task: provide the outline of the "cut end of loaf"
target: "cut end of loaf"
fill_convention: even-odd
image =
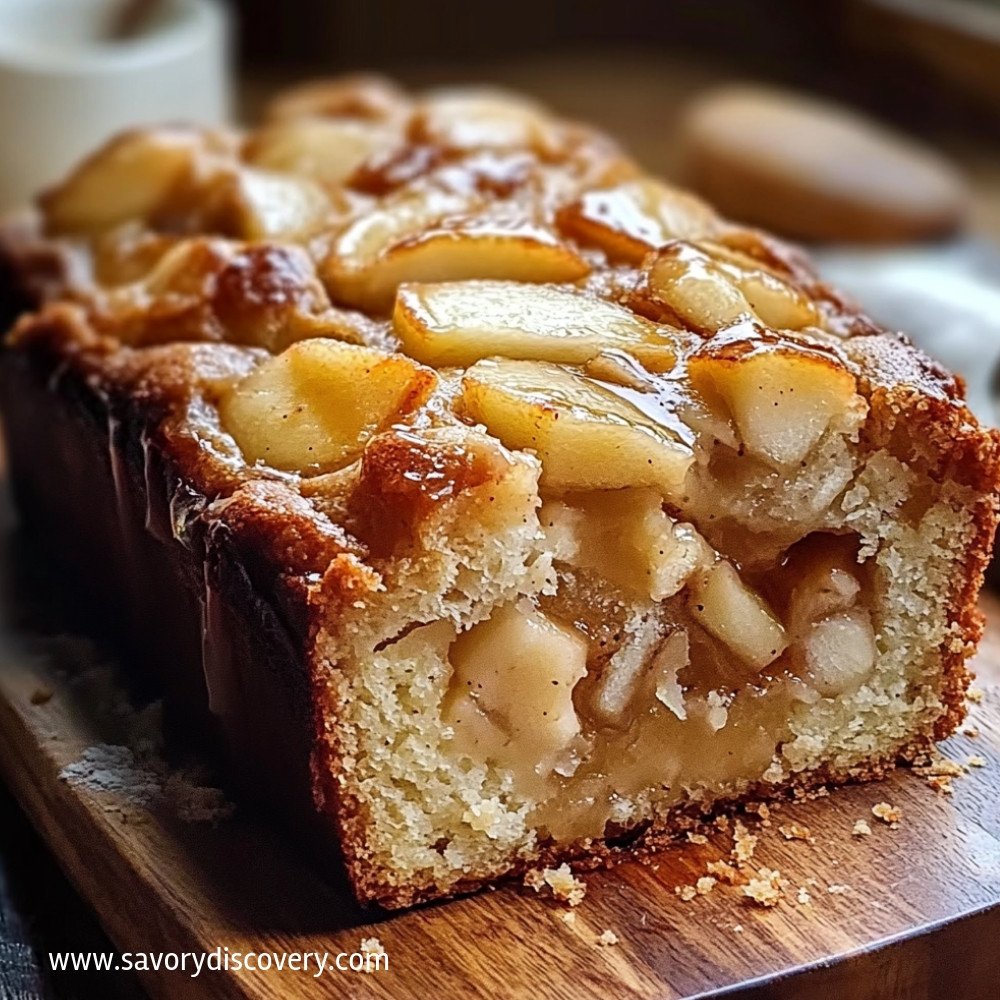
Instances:
[[[734,801],[876,774],[959,722],[969,628],[955,618],[956,583],[982,529],[982,511],[969,487],[934,481],[865,436],[865,407],[856,399],[793,470],[779,476],[719,438],[705,437],[680,493],[669,500],[652,487],[559,491],[538,487],[539,463],[480,440],[474,446],[493,451],[492,474],[419,522],[405,544],[384,562],[387,596],[370,595],[344,641],[341,609],[319,654],[344,665],[328,689],[330,715],[343,721],[330,737],[331,797],[348,816],[344,829],[355,876],[368,896],[389,907],[464,890],[539,862],[607,859],[622,842],[661,842],[684,821]],[[884,415],[867,420],[872,432]]]

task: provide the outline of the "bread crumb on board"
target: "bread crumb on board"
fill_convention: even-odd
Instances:
[[[968,701],[974,704],[978,704],[982,702],[984,695],[982,690],[977,688],[969,688],[966,695]]]
[[[547,886],[554,898],[571,906],[578,906],[584,898],[586,893],[586,884],[574,877],[568,863],[563,863],[557,868],[551,868],[535,869],[527,873],[524,879],[524,884],[538,892]]]
[[[749,833],[748,829],[741,821],[737,820],[734,829],[734,845],[730,855],[741,865],[747,863],[752,859],[758,840],[757,836]]]
[[[986,759],[980,755],[969,755],[964,764],[938,755],[926,763],[914,768],[915,772],[924,777],[929,785],[942,794],[953,794],[953,779],[966,775],[970,768],[980,768],[986,766]]]
[[[214,826],[232,816],[236,807],[214,781],[209,767],[193,757],[173,764],[165,756],[161,702],[154,701],[142,706],[135,704],[121,683],[115,667],[101,660],[95,648],[85,640],[68,640],[65,660],[92,665],[66,674],[66,687],[59,690],[68,694],[73,703],[85,707],[96,731],[104,738],[86,747],[58,773],[60,780],[87,793],[99,795],[103,811],[116,817],[123,823],[133,824],[147,822],[152,810],[168,813],[185,823],[206,823]],[[31,699],[47,695],[45,702],[56,693],[41,684]]]
[[[894,806],[887,802],[883,801],[874,805],[871,810],[872,814],[877,818],[888,825],[892,828],[896,828],[902,820],[902,809]]]
[[[770,823],[771,809],[765,802],[749,802],[744,807],[747,813],[755,815],[760,819],[762,827],[768,827],[772,824]]]
[[[741,878],[740,873],[736,867],[724,860],[710,861],[706,867],[707,872],[719,881],[729,885],[737,884]]]
[[[378,959],[384,957],[388,957],[385,949],[380,940],[376,937],[364,938],[360,941],[359,949],[360,953],[364,955],[366,960],[362,971],[370,972],[381,969],[383,963],[376,961],[371,961],[371,959]]]
[[[787,882],[778,870],[763,867],[758,870],[756,875],[751,877],[743,888],[743,893],[751,903],[766,908],[774,907],[782,898]]]
[[[605,929],[597,939],[597,944],[600,946],[615,946],[619,944],[619,938],[614,932],[609,929]]]
[[[717,883],[717,879],[711,876],[703,876],[698,878],[695,884],[695,888],[697,895],[706,895],[713,890]]]
[[[926,764],[914,768],[918,773],[924,776],[937,777],[958,777],[964,774],[964,767],[960,763],[944,757],[937,757]]]
[[[857,837],[862,837],[869,836],[873,833],[870,826],[865,819],[858,819],[854,824],[852,830],[852,836]]]
[[[949,795],[953,793],[953,778],[964,775],[964,768],[952,760],[936,755],[928,762],[915,768],[915,772],[926,779],[928,785],[940,794]]]
[[[954,789],[951,776],[929,776],[927,779],[927,784],[936,791],[941,794],[948,795],[952,794]]]
[[[715,877],[709,876],[700,876],[694,885],[685,885],[675,887],[674,892],[684,901],[690,901],[699,896],[704,896],[709,894],[715,887],[718,881]]]
[[[216,824],[232,815],[236,807],[226,797],[222,790],[206,783],[203,769],[197,767],[173,772],[157,753],[115,744],[98,744],[85,748],[79,759],[65,766],[58,776],[67,783],[94,792],[115,795],[116,803],[106,811],[118,811],[124,816],[164,804],[183,822]]]
[[[810,842],[815,842],[809,827],[794,823],[791,824],[783,825],[778,828],[782,836],[786,840],[798,840]]]

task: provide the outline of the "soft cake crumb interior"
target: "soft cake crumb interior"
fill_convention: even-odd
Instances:
[[[372,855],[441,884],[520,857],[529,860],[547,845],[616,838],[686,802],[711,803],[822,765],[846,771],[875,755],[889,756],[936,714],[937,647],[947,638],[945,573],[972,529],[952,486],[940,486],[929,501],[924,480],[882,451],[864,458],[846,433],[832,433],[817,444],[817,459],[785,478],[713,454],[693,468],[682,512],[649,488],[562,493],[542,489],[528,507],[504,481],[490,486],[492,531],[477,526],[475,497],[447,530],[453,556],[411,559],[391,590],[432,586],[422,570],[434,564],[455,580],[469,569],[487,587],[381,648],[370,665],[361,656],[342,694],[353,729],[360,794],[373,819]],[[833,479],[842,487],[825,507],[814,503]],[[445,535],[426,537],[428,551]]]

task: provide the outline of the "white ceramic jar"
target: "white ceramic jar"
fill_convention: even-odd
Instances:
[[[226,8],[212,0],[159,0],[147,23],[132,37],[110,40],[111,28],[125,7],[125,0],[0,0],[0,211],[22,205],[110,135],[129,126],[159,122],[221,123],[229,114],[228,19]]]

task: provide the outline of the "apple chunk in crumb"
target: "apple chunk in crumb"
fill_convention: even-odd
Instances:
[[[842,613],[829,616],[815,623],[803,639],[800,647],[795,650],[794,662],[801,664],[803,676],[822,696],[834,698],[851,693],[869,678],[874,668],[877,656],[876,641],[870,615],[865,609],[857,607]]]
[[[223,427],[232,435],[249,463],[261,462],[284,471],[327,472],[343,467],[358,457],[369,438],[422,405],[436,384],[435,374],[404,357],[323,338],[316,338],[294,344],[281,354],[268,359],[231,389],[219,403]]]
[[[813,536],[807,548],[800,548],[787,563],[796,580],[788,601],[787,624],[794,641],[790,651],[792,665],[823,697],[837,697],[854,691],[871,675],[877,656],[876,640],[870,613],[865,606],[865,595],[862,583],[864,571],[857,561],[855,548],[847,538]]]
[[[750,453],[774,465],[787,466],[803,461],[834,421],[844,423],[845,429],[863,416],[864,404],[856,392],[856,378],[831,354],[751,341],[726,345],[722,350],[698,352],[688,360],[692,384],[707,396],[719,398],[728,409],[741,439]]]
[[[402,285],[398,291],[393,317],[394,326],[405,351],[417,360],[436,366],[465,366],[483,358],[494,356],[516,359],[582,364],[596,357],[602,350],[618,348],[646,362],[655,371],[669,370],[676,360],[675,346],[668,332],[616,304],[563,288],[507,281],[474,280],[470,281]]]
[[[557,559],[595,572],[628,593],[638,593],[660,602],[679,593],[691,575],[712,561],[713,554],[708,544],[690,524],[678,523],[663,510],[663,498],[657,490],[645,488],[568,493],[544,503],[539,513],[539,519]]]
[[[585,637],[571,628],[554,621],[524,600],[498,608],[490,617],[457,637],[448,655],[454,671],[444,709],[444,721],[453,728],[456,747],[476,759],[491,758],[527,780],[544,779],[581,730],[572,699],[573,688],[586,672],[589,645]]]
[[[608,386],[549,362],[492,359],[479,361],[465,373],[458,409],[461,415],[483,425],[506,446],[515,450],[534,450],[542,464],[541,481],[551,490],[612,489],[630,486],[653,486],[669,498],[679,495],[694,453],[670,428],[654,420]]]
[[[755,671],[759,671],[775,660],[788,645],[785,629],[761,598],[741,580],[735,568],[726,561],[718,561],[707,571],[694,577],[689,586],[688,606],[693,617],[709,632],[721,641]]]

